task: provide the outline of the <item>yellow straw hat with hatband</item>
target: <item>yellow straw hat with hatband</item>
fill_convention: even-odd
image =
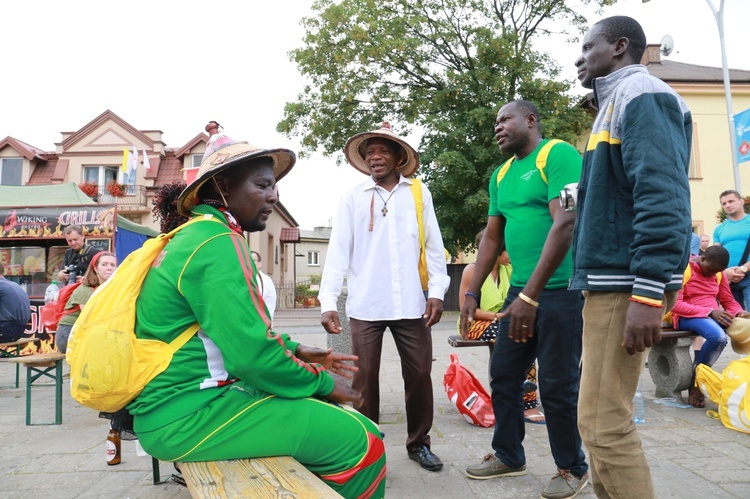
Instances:
[[[264,149],[251,145],[244,141],[235,141],[219,132],[220,125],[212,120],[205,128],[210,134],[205,154],[195,178],[183,191],[177,199],[177,209],[180,214],[189,217],[193,208],[198,202],[197,193],[201,186],[215,175],[228,169],[258,158],[267,157],[273,161],[274,176],[277,181],[284,177],[296,163],[296,156],[293,151],[286,149]]]
[[[399,147],[404,158],[400,165],[396,165],[396,170],[405,177],[411,177],[417,171],[419,164],[419,156],[416,150],[404,140],[392,131],[389,124],[386,120],[380,129],[355,135],[348,140],[344,148],[344,153],[348,161],[354,168],[367,175],[371,175],[371,170],[365,159],[365,153],[367,146],[367,141],[372,138],[379,138],[389,140],[396,143]]]

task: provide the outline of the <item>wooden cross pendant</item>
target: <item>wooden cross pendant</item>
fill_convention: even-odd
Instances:
[[[387,209],[388,208],[384,206],[381,211],[384,217],[386,216],[388,211]]]

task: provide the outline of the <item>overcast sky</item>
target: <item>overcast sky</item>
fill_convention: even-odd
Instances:
[[[258,146],[298,148],[297,143],[274,132],[286,102],[295,100],[304,82],[286,53],[301,45],[303,33],[298,21],[308,14],[312,0],[286,0],[273,2],[224,0],[219,2],[184,0],[180,2],[133,0],[26,0],[3,3],[3,26],[0,37],[6,71],[1,82],[0,139],[9,135],[49,152],[64,132],[78,130],[108,108],[140,130],[160,129],[167,146],[178,148],[200,132],[210,119],[220,122],[229,136]],[[649,43],[657,43],[669,33],[676,42],[670,60],[720,67],[721,63],[718,30],[706,0],[620,0],[619,4],[605,10],[603,15],[625,14],[636,18],[644,27]],[[334,159],[318,155],[300,162],[280,184],[281,199],[304,230],[327,224],[335,212],[341,192],[365,178],[345,163],[336,167]],[[749,0],[725,0],[725,32],[729,67],[750,70],[750,43],[743,39],[750,16]],[[573,63],[580,50],[580,43],[572,44],[557,36],[540,45],[550,51],[568,71],[565,77],[575,78]],[[593,13],[589,18],[594,22],[601,17]]]

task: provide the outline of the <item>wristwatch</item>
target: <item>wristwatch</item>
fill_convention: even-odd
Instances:
[[[739,266],[739,268],[743,273],[747,273],[748,272],[748,268],[743,265],[744,266]]]

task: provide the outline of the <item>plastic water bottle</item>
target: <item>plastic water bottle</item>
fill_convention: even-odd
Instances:
[[[641,388],[642,388],[640,378],[639,380],[637,390],[634,396],[633,401],[633,421],[638,424],[645,422],[645,400]]]
[[[52,280],[51,284],[46,288],[44,299],[44,303],[47,304],[58,299],[59,289],[57,285],[56,280]]]

